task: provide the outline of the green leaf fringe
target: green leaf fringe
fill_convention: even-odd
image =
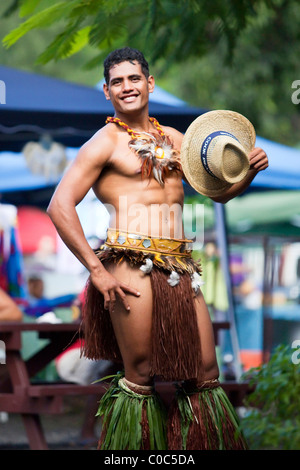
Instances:
[[[130,390],[125,390],[119,386],[119,380],[125,375],[118,373],[111,382],[110,386],[99,402],[99,407],[96,416],[103,417],[102,428],[102,435],[100,439],[99,446],[99,450],[143,450],[142,411],[145,406],[149,428],[150,450],[167,450],[166,429],[166,412],[163,404],[159,396],[155,392],[151,395],[141,395]]]

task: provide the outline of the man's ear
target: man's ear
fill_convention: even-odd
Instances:
[[[103,89],[105,96],[107,100],[110,100],[109,90],[107,85],[105,82],[103,85]]]
[[[151,74],[148,78],[148,87],[149,93],[153,93],[155,86],[155,80],[153,76]]]

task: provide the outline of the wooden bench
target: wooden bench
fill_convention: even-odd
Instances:
[[[40,417],[44,414],[59,414],[64,412],[64,405],[63,398],[67,396],[91,395],[102,396],[107,386],[103,383],[87,385],[81,385],[69,383],[33,383],[32,378],[76,339],[79,325],[72,323],[58,323],[60,324],[7,322],[0,325],[0,340],[4,341],[6,348],[6,362],[8,378],[0,383],[0,411],[5,411],[9,413],[19,413],[23,420],[29,443],[30,449],[39,450],[48,449]],[[43,348],[26,361],[22,357],[21,351],[22,347],[21,334],[25,331],[36,331],[41,338],[47,338],[50,342]],[[248,385],[231,382],[222,384],[234,406],[241,406],[244,396],[249,392]],[[160,383],[157,387],[166,400],[171,400],[174,390],[174,384]],[[230,328],[228,322],[213,323],[216,342],[218,345],[218,332],[222,329]]]
[[[6,353],[6,362],[7,376],[3,378],[0,384],[0,411],[5,411],[9,413],[19,413],[23,420],[30,448],[36,450],[48,449],[41,423],[41,414],[56,414],[63,413],[64,409],[63,397],[70,395],[96,395],[101,396],[104,392],[104,384],[99,384],[83,386],[70,383],[35,383],[31,380],[77,338],[79,325],[74,323],[60,323],[56,324],[44,323],[7,322],[0,324],[0,339],[4,341]],[[50,342],[26,361],[22,358],[22,333],[26,331],[36,331],[40,338],[47,338]]]

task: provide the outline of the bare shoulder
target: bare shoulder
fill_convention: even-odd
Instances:
[[[174,147],[178,150],[180,150],[182,142],[183,136],[183,134],[179,131],[172,127],[166,126],[161,126],[166,135],[170,137],[170,138],[173,143]]]
[[[101,166],[108,162],[115,146],[116,142],[116,133],[114,127],[109,124],[99,130],[84,144],[83,144],[78,153],[77,160],[85,159],[85,163],[97,163]]]

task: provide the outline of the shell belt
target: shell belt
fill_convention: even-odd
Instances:
[[[173,287],[179,283],[181,273],[188,272],[191,276],[192,286],[195,292],[198,292],[199,288],[203,283],[200,274],[201,270],[199,262],[195,261],[192,257],[192,240],[184,239],[157,238],[146,235],[108,228],[107,233],[107,238],[105,242],[96,253],[101,261],[112,260],[119,262],[126,260],[132,265],[141,264],[140,268],[146,275],[151,272],[153,265],[166,270],[170,272],[168,283]]]

